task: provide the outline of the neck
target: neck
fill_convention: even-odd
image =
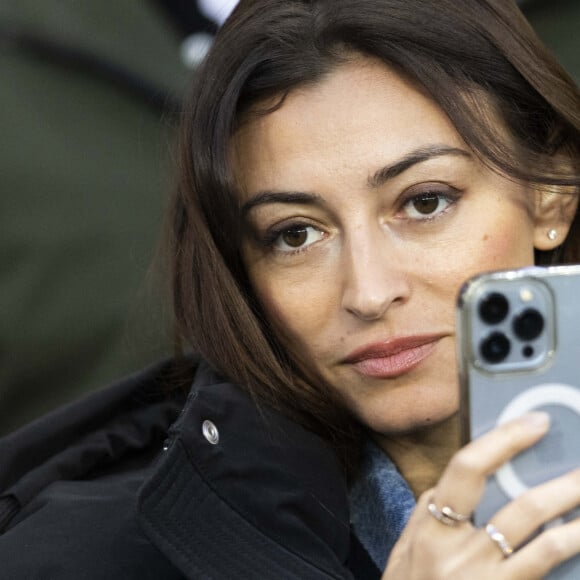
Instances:
[[[436,484],[452,456],[459,448],[460,444],[458,415],[456,414],[441,423],[411,433],[383,435],[379,434],[375,435],[375,441],[389,456],[407,482],[416,498],[422,493]]]

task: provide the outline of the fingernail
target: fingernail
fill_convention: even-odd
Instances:
[[[545,412],[538,411],[536,412],[531,412],[526,414],[522,418],[530,428],[540,431],[546,430],[550,424],[550,415]]]

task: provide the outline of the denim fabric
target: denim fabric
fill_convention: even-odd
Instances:
[[[369,441],[365,447],[359,473],[350,493],[351,522],[358,538],[380,570],[384,570],[390,554],[405,526],[416,503],[410,488],[388,456],[373,443]]]

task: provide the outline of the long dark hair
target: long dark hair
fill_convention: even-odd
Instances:
[[[241,218],[235,179],[230,164],[230,141],[240,123],[250,114],[268,114],[259,105],[276,96],[280,106],[286,94],[298,86],[316,83],[355,53],[379,58],[428,92],[453,123],[464,140],[485,163],[506,175],[536,183],[577,188],[580,184],[580,93],[570,77],[544,48],[514,3],[507,0],[462,0],[460,7],[452,0],[242,0],[217,37],[215,45],[196,76],[190,102],[183,114],[179,182],[171,208],[170,243],[174,308],[178,337],[232,380],[237,381],[257,397],[282,410],[323,435],[347,458],[359,432],[335,393],[292,353],[292,348],[265,317],[247,280],[241,255]],[[540,260],[579,260],[579,228],[575,226],[558,257],[547,255]],[[565,150],[576,161],[573,170],[553,168],[547,161],[559,150]],[[500,134],[489,121],[490,109],[502,117],[511,139]]]

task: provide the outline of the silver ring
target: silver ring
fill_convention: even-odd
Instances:
[[[515,551],[507,541],[504,535],[492,524],[488,523],[485,527],[485,531],[490,538],[499,548],[504,558],[508,557]]]
[[[448,526],[455,526],[469,519],[469,516],[463,515],[456,512],[451,508],[449,506],[445,506],[440,509],[431,501],[428,505],[428,510],[431,515],[438,521]]]

